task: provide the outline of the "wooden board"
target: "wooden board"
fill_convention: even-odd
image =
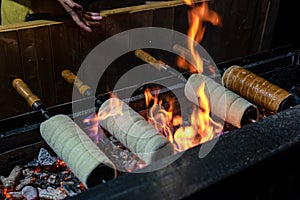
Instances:
[[[153,17],[153,27],[161,27],[166,28],[173,29],[174,21],[174,16],[175,8],[173,7],[169,8],[163,8],[154,10]]]
[[[50,38],[52,50],[53,72],[55,87],[56,104],[67,102],[72,100],[72,89],[73,87],[68,84],[61,76],[61,72],[65,69],[69,69],[72,71],[76,72],[80,65],[80,53],[79,49],[80,45],[79,38],[79,28],[72,22],[66,22],[64,23],[50,26]]]
[[[234,0],[223,0],[225,1],[212,2],[209,6],[212,10],[216,11],[220,16],[222,21],[222,27],[216,27],[208,23],[205,35],[201,43],[211,56],[215,63],[242,56],[244,56],[247,54],[249,46],[249,42],[252,34],[253,22],[256,8],[257,0],[246,0],[242,2]],[[223,51],[226,49],[230,49],[230,51]]]
[[[90,52],[91,51],[99,44],[106,39],[106,31],[105,33],[106,27],[106,20],[105,18],[101,21],[101,25],[97,27],[93,27],[92,29],[92,33],[87,32],[83,30],[80,30],[79,35],[80,41],[79,45],[80,45],[79,49],[80,53],[80,57],[81,61],[82,62]]]
[[[27,107],[24,101],[17,93],[12,86],[12,81],[18,77],[23,78],[23,74],[22,65],[20,58],[21,56],[19,50],[19,41],[17,31],[9,31],[5,32],[0,32],[0,95],[0,119],[6,118],[18,114],[23,113],[27,111]]]
[[[251,48],[249,48],[249,53],[254,53],[258,51],[262,51],[267,50],[270,48],[272,41],[275,28],[275,26],[280,5],[280,0],[276,0],[272,1],[268,0],[263,0],[265,1],[259,1],[258,9],[256,13],[253,26],[253,30],[255,30],[254,27],[256,27],[256,32],[253,32],[250,44],[252,44]]]
[[[2,97],[0,103],[4,104],[13,97],[12,105],[17,104],[17,108],[11,109],[4,105],[0,115],[4,117],[15,115],[26,111],[26,106],[19,106],[24,102],[11,88],[12,77],[22,77],[38,93],[48,105],[64,103],[72,100],[72,88],[61,76],[61,71],[66,68],[76,73],[83,61],[92,49],[104,40],[121,32],[135,28],[149,26],[169,28],[187,34],[188,26],[187,12],[190,8],[181,0],[154,2],[149,4],[101,11],[100,14],[104,17],[103,24],[99,27],[94,29],[94,33],[88,33],[81,30],[70,18],[54,21],[41,20],[11,25],[0,26],[0,48],[1,84]],[[204,38],[201,44],[211,56],[216,63],[247,55],[267,49],[270,45],[274,29],[275,17],[278,10],[278,0],[272,3],[268,0],[246,0],[242,2],[237,0],[225,0],[221,1],[209,1],[210,8],[218,12],[222,19],[223,27],[216,27],[208,24]],[[107,92],[107,85],[111,88],[122,75],[139,63],[132,56],[127,55],[118,61],[114,62],[110,68],[99,80],[99,92]],[[132,43],[127,38],[121,38],[122,44],[129,48]],[[100,56],[106,61],[104,54],[113,53],[114,49],[109,49]],[[173,44],[172,37],[169,41]],[[200,4],[201,0],[195,1]]]
[[[228,0],[223,1],[214,1],[209,4],[211,9],[220,14],[222,21],[222,27],[218,27],[208,24],[205,35],[201,43],[211,56],[216,63],[244,56],[261,51],[260,45],[262,37],[264,38],[263,43],[268,43],[272,40],[263,35],[268,32],[268,35],[272,34],[270,30],[264,33],[264,24],[267,17],[266,7],[269,0],[260,1],[256,0],[246,0],[244,1]],[[264,51],[268,47],[264,44]],[[277,5],[270,4],[275,8]],[[230,51],[226,50],[230,49]]]
[[[153,23],[153,11],[144,11],[117,15],[109,16],[107,18],[107,37],[112,36],[123,31],[130,30],[134,30],[134,28],[145,27],[151,27]],[[109,65],[109,67],[106,72],[105,76],[107,81],[105,88],[113,89],[118,80],[127,72],[135,66],[138,61],[135,56],[133,52],[129,52],[124,55],[120,55],[121,57]],[[132,47],[133,43],[136,45],[142,45],[143,41],[139,40],[135,40],[135,38],[131,38],[130,33],[124,35],[124,38],[119,37],[120,43],[119,48],[126,49]],[[108,54],[113,54],[114,49],[108,49]],[[130,85],[130,79],[125,85],[128,86]],[[102,91],[97,91],[100,92]]]
[[[188,7],[185,5],[181,6],[179,6],[175,8],[174,17],[174,27],[173,25],[174,30],[178,31],[184,34],[186,34],[189,26],[188,23]]]
[[[21,58],[24,74],[24,80],[35,94],[39,96],[45,105],[50,106],[55,105],[55,96],[53,78],[53,69],[51,53],[51,47],[49,39],[49,29],[48,25],[43,27],[39,27],[19,30],[20,49],[22,57]]]

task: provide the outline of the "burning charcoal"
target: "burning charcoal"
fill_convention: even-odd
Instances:
[[[129,159],[128,158],[128,154],[126,152],[122,151],[120,153],[120,157],[125,160]]]
[[[79,190],[78,192],[78,190],[74,184],[74,182],[63,182],[62,181],[61,186],[68,196],[72,196],[71,197],[76,195],[81,191]]]
[[[27,167],[34,168],[39,166],[39,162],[36,160],[32,160],[34,161],[30,161],[25,167]]]
[[[38,157],[38,163],[43,166],[45,166],[54,165],[56,162],[56,157],[51,156],[49,152],[46,149],[42,148],[41,147]]]
[[[33,176],[34,174],[34,170],[32,170],[28,168],[27,168],[23,170],[22,169],[22,173],[24,177]]]
[[[58,198],[58,200],[66,198],[68,196],[62,191],[61,190],[59,187],[55,189],[55,196],[57,200]]]
[[[23,195],[21,191],[17,192],[9,192],[8,194],[14,199],[22,199],[23,197]]]
[[[22,190],[22,194],[26,199],[27,200],[34,200],[38,198],[38,196],[36,188],[35,188],[31,186],[25,186]]]
[[[5,199],[4,190],[3,191],[3,186],[0,182],[0,200],[1,200]]]
[[[39,196],[41,199],[56,200],[61,200],[66,198],[67,196],[66,194],[62,192],[59,188],[55,189],[51,187],[46,188],[48,189],[44,189],[38,188]]]
[[[18,191],[22,189],[24,187],[35,182],[36,179],[33,177],[26,177],[25,179],[21,180],[19,184],[17,185],[15,189],[17,190],[15,191]]]
[[[49,175],[50,174],[45,173],[41,173],[39,176],[40,179],[48,179]]]
[[[17,165],[11,172],[9,176],[6,178],[2,176],[0,176],[0,180],[3,184],[3,186],[9,190],[12,190],[14,187],[22,172],[22,167],[21,165]]]
[[[137,161],[136,160],[132,160],[130,161],[125,163],[125,167],[127,171],[131,172],[132,171],[136,168]]]
[[[48,183],[53,184],[54,184],[56,180],[56,176],[52,175],[51,174],[47,181]]]
[[[72,179],[73,178],[71,174],[68,174],[64,176],[63,179],[64,181],[68,181]]]

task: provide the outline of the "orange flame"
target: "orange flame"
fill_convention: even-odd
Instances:
[[[152,101],[153,101],[153,105],[152,105],[151,109],[149,109],[149,114],[147,117],[148,122],[153,125],[158,131],[164,135],[172,142],[173,142],[173,134],[172,127],[173,129],[173,124],[179,124],[181,123],[179,115],[175,117],[176,121],[173,121],[174,100],[173,98],[167,98],[166,101],[168,102],[169,106],[170,107],[166,110],[162,105],[162,101],[161,100],[159,101],[158,95],[160,90],[158,89],[155,90],[155,95],[153,95],[151,91],[148,87],[144,92],[147,109],[148,108],[149,108],[151,102]]]
[[[178,126],[182,124],[182,117],[175,115],[173,115],[175,98],[167,98],[166,101],[171,106],[166,110],[162,105],[162,101],[158,99],[158,94],[152,95],[150,88],[146,89],[144,93],[147,107],[149,110],[149,114],[147,117],[148,122],[153,125],[157,130],[168,138],[174,145],[177,151],[183,151],[212,139],[219,133],[222,131],[223,127],[219,124],[214,122],[210,117],[210,110],[209,101],[205,94],[205,84],[203,83],[199,89],[198,95],[202,97],[201,100],[199,97],[199,107],[195,106],[191,115],[190,124],[189,126],[183,126],[176,128]],[[149,109],[150,103],[152,105]]]
[[[202,73],[203,71],[203,61],[202,59],[196,50],[195,47],[196,44],[201,42],[204,36],[204,35],[206,28],[206,22],[210,22],[212,24],[216,26],[221,24],[221,19],[219,15],[214,11],[210,10],[208,7],[208,3],[204,2],[200,5],[195,5],[193,1],[189,0],[184,0],[187,5],[192,7],[188,14],[188,21],[190,25],[187,34],[191,39],[192,40],[188,40],[188,42],[187,46],[192,56],[193,62],[193,66],[184,59],[184,55],[181,56],[183,57],[178,57],[177,64],[180,67],[184,69],[189,69],[191,73],[197,73],[195,72]]]
[[[222,125],[215,122],[210,118],[210,110],[209,101],[205,94],[205,82],[200,87],[198,91],[199,101],[199,107],[194,106],[193,112],[192,112],[190,121],[191,125],[184,127],[180,127],[174,134],[174,138],[176,146],[178,151],[183,151],[202,143],[206,142],[214,138],[217,134],[221,132],[223,128]]]
[[[182,151],[190,148],[199,144],[210,140],[214,138],[216,134],[222,131],[222,125],[215,122],[211,119],[210,114],[210,108],[209,101],[205,93],[205,83],[203,83],[197,92],[199,99],[199,107],[194,109],[191,115],[190,121],[191,125],[186,127],[180,127],[174,134],[174,138],[176,146],[178,151]],[[195,48],[196,44],[201,42],[204,36],[206,28],[206,22],[210,22],[214,25],[221,25],[221,19],[219,15],[214,11],[210,10],[208,7],[208,3],[204,1],[201,5],[197,5],[191,0],[184,0],[187,5],[191,7],[191,9],[188,14],[188,19],[190,26],[187,34],[190,38],[187,44],[188,49],[193,62],[193,64],[191,64],[185,59],[185,55],[183,53],[177,60],[177,65],[183,69],[188,70],[192,73],[203,73],[203,60]],[[214,72],[210,66],[209,71]]]

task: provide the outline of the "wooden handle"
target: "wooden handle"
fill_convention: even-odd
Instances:
[[[18,78],[17,78],[13,80],[12,84],[13,86],[16,90],[23,98],[27,100],[28,105],[32,108],[33,108],[33,104],[38,103],[36,102],[41,102],[40,98],[32,93],[32,92],[27,85],[22,79]]]
[[[173,50],[179,54],[182,55],[189,60],[192,58],[191,52],[187,49],[186,48],[181,46],[177,44],[176,43],[173,47]]]
[[[74,73],[67,69],[65,70],[63,70],[61,74],[64,79],[70,84],[75,86],[78,90],[79,92],[82,96],[86,96],[88,89],[89,90],[91,90],[91,87],[83,83]]]
[[[69,84],[73,85],[75,81],[76,77],[76,75],[69,70],[67,68],[65,71],[64,69],[61,73],[61,75]]]
[[[135,56],[139,58],[147,63],[151,64],[153,66],[158,70],[161,71],[163,66],[166,65],[165,63],[161,61],[156,59],[148,53],[140,49],[139,49],[135,51]]]

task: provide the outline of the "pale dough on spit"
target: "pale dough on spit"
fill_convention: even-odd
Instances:
[[[256,117],[254,120],[259,120],[259,112],[257,107],[243,98],[231,91],[226,88],[209,77],[205,75],[199,74],[192,74],[189,78],[185,86],[185,95],[188,100],[196,104],[199,104],[199,95],[197,94],[200,87],[205,82],[205,92],[208,99],[210,103],[210,108],[212,113],[217,116],[221,119],[239,128],[242,126],[241,121],[246,111],[250,108],[256,111]]]
[[[101,164],[104,164],[114,169],[114,176],[116,176],[116,170],[114,165],[104,153],[99,148],[77,124],[69,117],[65,115],[60,114],[50,118],[42,123],[41,122],[40,131],[43,138],[46,142],[53,150],[66,164],[81,182],[87,187],[87,180],[89,176],[93,171],[96,168]]]
[[[152,162],[160,159],[164,157],[172,155],[174,152],[174,148],[170,141],[155,129],[153,125],[149,124],[141,115],[136,112],[124,102],[121,102],[122,110],[122,115],[117,114],[113,116],[108,117],[99,121],[100,125],[116,138],[126,147],[133,153],[137,154],[137,156],[148,164]],[[111,104],[119,105],[121,100],[116,98],[110,98],[103,103],[98,111],[100,112],[105,109],[106,110]]]

